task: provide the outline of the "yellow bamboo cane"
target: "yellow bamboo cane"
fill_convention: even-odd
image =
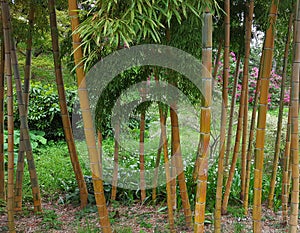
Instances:
[[[212,15],[209,9],[210,8],[206,8],[203,17],[204,17],[202,31],[202,63],[204,67],[201,79],[202,78],[204,86],[203,90],[205,90],[204,97],[202,101],[200,120],[200,145],[199,150],[200,160],[200,164],[197,177],[196,204],[195,205],[195,217],[194,232],[199,233],[205,232],[205,228],[204,224],[205,218],[206,192],[207,187],[208,165],[208,156],[209,150],[210,132],[211,112],[212,90],[212,80],[211,76],[212,62]]]
[[[7,120],[8,142],[8,147],[7,151],[8,155],[8,171],[7,194],[7,204],[8,222],[8,226],[9,232],[15,232],[14,209],[14,119],[13,114],[14,110],[13,105],[14,105],[13,100],[13,86],[12,75],[11,52],[11,48],[9,32],[10,28],[9,27],[9,18],[7,13],[8,7],[7,3],[1,0],[1,6],[2,12],[4,41],[5,45],[4,44],[5,56],[5,67],[7,82]]]
[[[26,114],[26,118],[28,114],[29,91],[30,87],[31,65],[32,43],[32,37],[34,26],[34,22],[35,8],[33,3],[32,0],[30,3],[30,7],[28,15],[28,33],[26,49],[26,59],[25,63],[24,82],[24,102]],[[21,211],[22,209],[22,190],[24,171],[24,166],[25,148],[23,135],[20,131],[19,145],[18,160],[17,164],[15,192],[15,211]]]
[[[273,54],[275,33],[274,29],[274,25],[277,17],[277,12],[279,0],[272,0],[269,16],[269,25],[266,33],[264,47],[264,54],[262,64],[261,85],[260,98],[258,112],[258,120],[256,132],[255,164],[254,177],[254,192],[253,215],[253,228],[254,232],[261,232],[261,220],[262,208],[261,204],[262,192],[262,184],[263,170],[265,138],[266,119],[268,104],[269,84],[272,65]]]
[[[261,80],[261,67],[260,67],[257,81],[256,86],[254,99],[251,119],[249,136],[247,152],[247,157],[246,174],[245,193],[243,205],[244,207],[244,214],[247,215],[248,213],[249,198],[250,180],[252,161],[252,150],[254,138],[254,134],[256,121],[257,109],[258,102],[260,90]],[[262,64],[263,57],[263,53],[260,60],[260,64]]]
[[[4,90],[4,75],[5,59],[4,42],[2,38],[1,42],[0,71],[0,199],[4,200],[6,199],[5,188],[5,176],[4,157]],[[2,24],[1,22],[0,29],[2,32]]]
[[[81,167],[79,162],[74,139],[69,115],[68,110],[64,85],[63,79],[61,62],[59,52],[59,45],[57,24],[55,8],[55,0],[49,0],[48,2],[50,18],[51,33],[54,64],[56,79],[61,115],[65,137],[68,147],[68,149],[73,169],[78,186],[80,194],[81,207],[83,208],[87,205],[87,201],[88,195],[86,184],[84,179]]]
[[[89,157],[90,159],[90,167],[91,167],[94,190],[97,207],[100,220],[100,224],[104,233],[111,233],[112,231],[108,215],[108,211],[106,206],[106,202],[104,194],[103,182],[101,174],[102,174],[102,166],[99,154],[96,146],[96,142],[93,127],[93,121],[90,109],[85,77],[82,60],[83,57],[82,48],[80,47],[81,41],[79,34],[75,32],[79,24],[78,13],[77,0],[68,0],[70,18],[71,18],[73,48],[74,54],[74,59],[76,67],[76,71],[78,86],[78,90],[80,105],[81,110],[82,114]]]
[[[12,35],[11,26],[9,5],[6,1],[2,1],[2,6],[3,22],[5,26],[6,30],[6,36],[9,40],[9,44],[11,52],[11,63],[13,67],[14,71],[14,77],[17,95],[18,107],[20,118],[20,124],[21,122],[20,130],[23,135],[25,149],[28,165],[30,176],[33,197],[34,211],[36,212],[41,211],[41,202],[40,189],[38,183],[38,181],[32,149],[29,134],[28,122],[26,120],[26,114],[24,102],[23,97],[23,91],[21,87],[21,81],[19,71],[18,61],[16,52],[15,45]]]
[[[284,225],[287,225],[288,221],[288,211],[289,191],[289,184],[288,186],[289,180],[289,172],[290,158],[290,154],[291,134],[291,115],[290,106],[289,108],[288,117],[286,135],[285,145],[285,149],[283,158],[283,162],[282,181],[282,220]]]
[[[166,179],[167,183],[166,184],[167,198],[168,212],[168,216],[170,232],[175,233],[175,225],[173,209],[173,205],[171,189],[171,165],[169,160],[168,151],[168,143],[166,129],[166,122],[167,116],[166,118],[167,113],[164,113],[163,109],[160,105],[159,108],[160,119],[161,133],[162,143],[164,158],[164,163],[165,167]]]
[[[226,148],[225,149],[226,125],[227,121],[228,101],[228,83],[230,67],[229,63],[230,43],[230,0],[224,0],[225,20],[225,29],[224,58],[223,81],[222,98],[223,102],[221,116],[220,140],[220,149],[218,161],[218,175],[217,179],[216,198],[215,210],[214,215],[215,219],[214,224],[214,232],[221,232],[221,218],[222,196],[223,183],[224,163],[224,159]],[[229,137],[228,140],[232,140]]]
[[[278,166],[281,141],[282,124],[283,116],[284,102],[285,86],[287,73],[288,61],[289,50],[291,38],[291,33],[294,17],[292,12],[289,19],[287,37],[285,45],[285,50],[283,60],[284,62],[282,74],[281,87],[280,100],[278,117],[277,128],[276,138],[275,143],[275,147],[273,163],[272,176],[271,175],[270,189],[268,199],[268,208],[272,208],[273,206],[276,181],[277,170]]]
[[[246,99],[247,94],[246,94],[248,86],[248,72],[250,48],[251,34],[251,30],[246,30],[245,47],[245,53],[243,73],[242,90],[241,94],[239,112],[237,129],[235,142],[234,149],[231,166],[230,168],[228,180],[227,179],[226,185],[223,202],[222,205],[222,212],[225,213],[227,212],[227,207],[229,199],[230,192],[236,165],[237,161],[240,143],[241,136],[243,127],[244,114],[244,110],[246,106],[245,102],[249,100]],[[249,12],[248,23],[248,28],[251,28],[253,16],[254,2],[250,2]]]
[[[289,223],[289,232],[294,233],[299,232],[299,226],[298,222],[299,212],[299,86],[300,58],[300,0],[297,1],[296,14],[295,28],[294,39],[294,55],[292,73],[292,83],[290,100],[291,102],[291,154],[291,158],[290,162],[292,167],[292,180],[291,203],[291,207]]]

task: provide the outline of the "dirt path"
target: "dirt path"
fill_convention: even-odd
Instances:
[[[43,202],[43,208],[44,210],[42,214],[33,214],[31,206],[25,205],[23,212],[16,214],[16,222],[17,232],[31,233],[32,232],[80,232],[78,233],[100,232],[96,207],[92,205],[82,211],[78,206],[74,206],[70,204],[62,204]],[[114,231],[120,233],[136,233],[147,232],[161,233],[168,232],[168,225],[167,210],[165,206],[155,206],[135,204],[128,206],[122,206],[115,202],[109,208],[111,221]],[[223,232],[251,232],[252,222],[250,212],[248,217],[243,217],[238,208],[237,211],[231,211],[232,213],[223,217]],[[272,233],[286,232],[286,229],[280,223],[281,218],[280,213],[275,214],[271,211],[264,208],[263,223],[263,232]],[[187,229],[184,224],[184,217],[181,211],[175,214],[176,220],[176,228],[178,232],[193,233],[192,229]],[[7,217],[5,209],[2,207],[0,210],[0,232],[7,232]],[[213,215],[207,214],[207,232],[212,232],[213,226],[211,219]]]

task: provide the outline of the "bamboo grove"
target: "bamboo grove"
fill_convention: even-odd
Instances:
[[[223,232],[223,217],[227,214],[233,188],[233,182],[236,177],[236,171],[240,169],[240,198],[238,202],[245,216],[251,216],[253,232],[263,232],[263,208],[274,209],[274,199],[275,191],[280,188],[282,224],[286,225],[290,232],[299,232],[299,98],[300,22],[300,0],[282,2],[278,0],[258,1],[251,0],[241,1],[185,1],[171,0],[145,1],[135,0],[130,3],[119,1],[90,1],[80,4],[75,0],[68,0],[68,4],[51,0],[36,10],[36,0],[24,1],[15,1],[1,0],[0,112],[0,199],[6,202],[8,232],[16,232],[15,214],[22,211],[24,164],[26,160],[30,176],[34,212],[43,212],[42,200],[29,131],[28,120],[30,101],[31,61],[35,27],[38,25],[38,9],[48,13],[47,20],[52,43],[53,63],[65,140],[79,191],[81,208],[87,207],[88,201],[88,191],[79,160],[67,105],[63,75],[56,8],[64,8],[68,12],[72,33],[72,60],[77,80],[79,101],[87,147],[97,209],[102,232],[114,232],[114,226],[110,221],[103,179],[102,146],[104,130],[101,124],[97,125],[97,132],[94,131],[94,120],[91,110],[86,78],[87,73],[96,62],[113,52],[141,44],[160,44],[181,48],[190,53],[202,63],[203,71],[199,75],[204,88],[204,93],[194,99],[199,105],[199,143],[193,163],[193,188],[189,189],[181,140],[182,136],[178,114],[179,109],[177,100],[173,99],[169,107],[158,103],[157,112],[159,119],[160,137],[155,166],[151,201],[157,203],[158,166],[163,161],[168,221],[169,232],[176,232],[176,213],[182,208],[186,226],[192,232],[206,232],[207,191],[210,187],[209,177],[212,136],[213,95],[215,87],[222,91],[222,103],[218,120],[220,125],[217,142],[218,147],[215,158],[217,175],[213,213],[213,232]],[[272,160],[272,170],[266,172],[266,141],[272,71],[278,62],[282,65],[280,86],[278,120]],[[20,75],[17,46],[12,17],[15,4],[27,5],[22,16],[27,22],[26,58],[24,77]],[[139,113],[139,172],[139,188],[141,205],[149,199],[149,193],[146,189],[145,154],[147,108],[143,108]],[[165,81],[175,87],[182,88],[182,78],[174,72],[157,66],[138,70],[146,77],[154,76],[156,85]],[[118,199],[118,181],[121,125],[119,121],[115,129],[113,156],[112,188],[110,197],[112,201]],[[259,49],[257,79],[254,86],[250,79],[250,68],[253,62],[252,49]],[[17,110],[20,117],[20,140],[17,154],[14,148],[14,114]],[[266,207],[262,197],[265,173],[270,173],[271,177]],[[258,30],[263,31],[262,48],[254,48],[253,41]],[[117,83],[122,87],[116,92],[121,92],[139,80],[129,80],[125,78]],[[276,39],[280,30],[285,31],[280,49]],[[237,54],[233,70],[230,64],[231,50]],[[139,94],[143,103],[146,99],[147,89],[140,89]],[[4,129],[8,132],[8,149],[4,149]],[[288,105],[284,102],[285,90],[290,90]],[[114,93],[109,101],[117,102],[118,94]],[[195,92],[192,88],[184,91],[196,96]],[[14,106],[14,91],[17,97],[17,106]],[[250,102],[250,91],[252,87],[254,95]],[[102,109],[106,107],[104,102]]]

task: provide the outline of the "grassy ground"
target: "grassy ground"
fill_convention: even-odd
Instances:
[[[28,172],[25,172],[24,183],[24,211],[16,215],[18,232],[100,232],[97,214],[92,194],[90,194],[90,206],[80,211],[78,193],[66,144],[62,142],[48,142],[48,144],[35,150],[36,165],[42,194],[44,211],[42,214],[34,215],[32,211],[30,183]],[[117,202],[109,203],[111,223],[116,232],[168,232],[165,185],[161,185],[158,189],[158,202],[156,206],[151,203],[151,189],[147,193],[148,199],[144,204],[139,203],[139,192],[119,188]],[[234,180],[228,210],[229,214],[223,217],[223,224],[224,232],[251,232],[251,209],[248,216],[244,216],[239,200],[240,177],[238,168]],[[268,115],[268,128],[266,136],[266,152],[263,199],[265,201],[268,193],[271,163],[276,129],[276,112]],[[264,206],[263,215],[263,226],[264,232],[284,232],[285,228],[281,224],[280,201],[280,186],[276,191],[275,203],[276,211],[267,210]],[[192,195],[195,187],[191,179],[192,167],[195,149],[190,143],[190,139],[198,134],[197,130],[189,131],[189,127],[182,129],[182,142],[184,155],[190,152],[191,156],[186,156],[192,161],[185,161],[188,190]],[[208,193],[207,198],[207,232],[211,232],[213,228],[213,219],[212,214],[214,209],[216,172],[216,166],[214,162],[209,171]],[[130,154],[127,150],[121,150],[120,156],[123,160],[121,164],[128,167],[138,169],[138,156]],[[88,161],[84,144],[77,144],[84,175],[90,176]],[[184,218],[181,212],[176,212],[176,225],[179,232],[193,232],[185,227]],[[1,203],[0,212],[0,232],[6,232],[6,210],[3,203]],[[106,156],[113,157],[113,140],[108,139],[103,142],[103,149]],[[156,149],[146,155],[146,165],[149,169],[154,163],[156,156]],[[157,131],[157,118],[153,117],[151,124],[153,124],[152,135]],[[152,140],[148,139],[149,147],[157,146],[157,141]],[[106,197],[110,196],[110,186],[106,184]],[[192,207],[194,197],[190,195]],[[187,117],[182,114],[182,118]]]

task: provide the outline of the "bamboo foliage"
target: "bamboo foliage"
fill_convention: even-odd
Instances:
[[[277,130],[275,143],[275,147],[273,163],[272,175],[270,185],[270,189],[268,199],[268,208],[272,208],[273,206],[275,188],[277,171],[278,166],[281,141],[282,124],[283,116],[284,102],[285,86],[287,73],[288,59],[292,27],[294,18],[293,13],[291,13],[289,20],[288,28],[287,37],[285,45],[284,57],[283,58],[284,61],[282,74],[280,98],[279,109],[277,126]]]
[[[61,115],[65,137],[67,143],[71,161],[77,182],[80,194],[81,206],[82,208],[87,205],[88,195],[86,184],[83,175],[78,158],[70,120],[67,105],[63,79],[62,74],[61,59],[60,61],[59,48],[58,33],[56,16],[55,7],[55,0],[49,0],[48,2],[50,18],[51,33],[52,39],[52,46],[53,52],[56,81],[58,92]]]
[[[275,37],[274,25],[277,17],[277,13],[278,5],[279,1],[272,0],[269,16],[269,25],[266,33],[264,45],[264,54],[262,63],[261,86],[259,105],[258,112],[258,119],[256,133],[255,161],[254,176],[254,192],[253,215],[253,228],[254,232],[261,232],[261,212],[262,207],[261,203],[262,191],[263,164],[264,160],[265,129],[266,127],[266,119],[268,104],[268,100],[270,76],[272,65],[273,54],[274,44],[274,35]]]
[[[29,134],[28,124],[26,120],[26,114],[24,102],[23,97],[23,92],[21,86],[21,82],[20,78],[18,62],[16,54],[15,45],[12,37],[11,30],[10,13],[9,6],[7,2],[3,1],[2,4],[3,23],[5,30],[8,30],[6,35],[9,41],[7,49],[11,50],[11,59],[14,72],[15,81],[17,96],[21,127],[20,126],[20,131],[23,135],[26,155],[29,169],[31,184],[33,196],[34,212],[41,211],[41,202],[40,191],[35,166]]]
[[[80,47],[81,41],[78,33],[75,32],[79,24],[78,13],[77,0],[68,0],[69,12],[71,20],[72,30],[73,34],[72,35],[73,47],[74,55],[74,59],[76,67],[76,73],[77,77],[80,106],[82,114],[85,132],[86,141],[90,160],[90,165],[92,172],[93,184],[95,193],[95,197],[101,226],[104,233],[111,233],[112,231],[109,220],[108,215],[108,211],[106,206],[106,202],[104,194],[103,181],[101,175],[101,162],[100,157],[97,150],[93,127],[91,111],[90,110],[84,70],[82,60],[83,57],[82,48]]]
[[[24,102],[26,114],[27,118],[28,110],[29,97],[30,81],[31,71],[32,39],[32,35],[34,27],[34,21],[35,9],[34,5],[32,1],[30,1],[30,7],[28,15],[28,32],[26,52],[25,70],[24,75]],[[24,165],[25,147],[23,138],[23,134],[22,133],[20,134],[19,143],[18,159],[16,175],[15,199],[15,210],[17,211],[21,211],[22,207],[22,188],[24,172]]]
[[[217,186],[216,195],[215,214],[214,212],[215,220],[214,224],[215,232],[221,232],[221,216],[222,196],[223,182],[224,162],[224,158],[226,147],[225,149],[226,126],[227,121],[228,99],[228,84],[230,67],[229,64],[230,42],[230,0],[226,0],[224,3],[224,7],[226,15],[225,18],[225,32],[224,55],[224,61],[223,78],[223,82],[222,97],[223,103],[221,115],[220,144],[220,148],[218,164],[218,171]],[[228,140],[232,140],[229,137]]]
[[[241,95],[240,99],[239,114],[238,119],[236,136],[233,154],[228,180],[227,180],[222,206],[222,213],[226,213],[227,211],[227,207],[229,199],[230,192],[233,179],[239,151],[240,141],[242,132],[244,115],[245,111],[244,111],[246,103],[248,100],[246,99],[247,95],[246,93],[248,89],[248,71],[250,48],[251,35],[251,31],[253,16],[254,3],[255,2],[251,1],[249,9],[249,15],[248,19],[249,21],[247,24],[248,27],[246,31],[245,44],[245,53],[243,73],[243,77]]]
[[[2,38],[1,43],[0,66],[0,199],[4,200],[6,199],[5,182],[5,177],[4,156],[4,90],[5,92],[4,87],[5,80],[4,82],[5,77],[4,76],[5,59],[4,42]],[[0,26],[2,32],[2,22]]]
[[[197,183],[195,211],[195,217],[194,232],[199,233],[205,232],[204,222],[205,220],[206,190],[207,188],[208,164],[209,145],[210,137],[211,108],[212,94],[212,80],[211,76],[212,62],[212,15],[209,9],[210,8],[206,8],[203,17],[204,17],[202,31],[202,55],[203,73],[201,78],[204,86],[203,90],[205,90],[204,97],[202,101],[200,117],[200,146],[198,152],[200,156],[200,164],[197,177]]]
[[[299,87],[300,57],[300,1],[297,1],[296,14],[295,26],[294,41],[294,55],[292,73],[291,99],[290,97],[291,105],[291,144],[290,148],[291,152],[291,158],[290,162],[292,167],[292,180],[291,203],[291,209],[289,223],[289,232],[294,233],[298,232],[299,200]]]

